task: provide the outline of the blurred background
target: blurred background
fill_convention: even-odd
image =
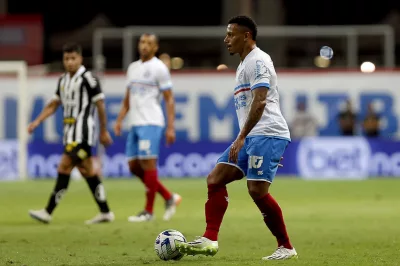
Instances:
[[[25,86],[18,83],[23,77],[0,75],[1,126],[0,135],[2,142],[4,179],[17,179],[24,175],[35,178],[55,177],[61,143],[62,127],[61,111],[48,120],[29,139],[26,154],[26,171],[22,172],[18,164],[24,151],[11,143],[21,141],[20,129],[17,125],[21,119],[33,120],[55,91],[57,75],[63,71],[61,49],[64,42],[75,41],[83,46],[86,66],[96,72],[101,79],[105,93],[110,131],[116,118],[125,88],[124,72],[131,61],[138,60],[137,47],[138,37],[144,32],[154,32],[160,36],[159,57],[171,68],[176,100],[177,118],[176,126],[178,141],[172,148],[163,149],[160,160],[160,174],[169,177],[187,177],[204,176],[210,171],[219,155],[236,136],[238,128],[231,92],[234,85],[234,72],[239,62],[238,56],[229,56],[223,43],[227,21],[233,16],[240,14],[251,15],[259,25],[258,46],[271,55],[278,72],[282,111],[290,126],[293,140],[286,154],[285,167],[279,170],[281,175],[314,178],[364,178],[374,176],[400,176],[400,165],[398,121],[400,114],[400,73],[396,69],[400,61],[400,7],[400,1],[382,0],[377,5],[358,0],[346,1],[342,0],[306,1],[284,0],[206,0],[194,2],[183,1],[129,2],[118,0],[111,1],[71,0],[67,3],[59,1],[0,0],[0,60],[4,62],[0,72],[7,72],[8,61],[23,60],[29,67]],[[124,155],[125,137],[115,139],[115,144],[99,155],[105,177],[129,176]],[[321,46],[333,47],[334,55],[330,61],[319,56]],[[219,64],[225,64],[230,68],[226,71],[216,71]],[[26,109],[21,111],[18,106],[26,99]]]
[[[280,68],[311,68],[315,66],[314,59],[320,47],[328,43],[335,49],[335,59],[331,64],[336,67],[348,67],[348,47],[353,41],[357,45],[349,51],[357,53],[358,61],[349,63],[359,64],[364,61],[372,61],[378,66],[385,66],[384,52],[393,53],[384,49],[393,49],[392,44],[385,46],[385,38],[392,39],[386,35],[387,30],[383,27],[377,28],[372,25],[389,25],[396,35],[393,45],[398,47],[400,43],[400,2],[392,0],[382,0],[379,5],[368,4],[361,0],[346,1],[342,0],[306,1],[276,0],[205,0],[189,6],[187,1],[179,0],[171,2],[158,1],[151,5],[146,1],[130,2],[119,0],[110,1],[78,0],[69,0],[67,5],[61,1],[0,0],[0,10],[2,29],[1,36],[1,59],[26,59],[31,64],[49,64],[49,71],[62,71],[60,51],[63,44],[71,39],[83,44],[87,67],[94,68],[92,57],[97,53],[93,49],[97,44],[102,46],[100,53],[105,57],[107,70],[123,70],[123,35],[122,31],[123,27],[160,26],[198,27],[217,26],[224,26],[230,17],[239,14],[251,15],[261,27],[270,27],[260,33],[259,44],[272,55],[276,66]],[[237,63],[237,59],[231,60],[223,48],[223,33],[216,34],[212,31],[202,31],[185,33],[183,28],[161,38],[161,53],[166,53],[173,57],[181,57],[184,61],[184,68],[197,69],[211,68],[225,60],[233,66]],[[114,28],[96,40],[101,44],[93,43],[94,35],[100,28]],[[19,56],[6,51],[16,46],[25,51]],[[332,25],[339,26],[330,30],[319,30],[313,26],[323,27]],[[132,31],[133,43],[140,33]],[[394,64],[400,60],[398,56],[390,59]],[[365,25],[360,29],[348,27],[354,25]],[[137,58],[136,51],[131,51],[134,55],[133,59]],[[306,26],[296,28],[289,26]],[[286,28],[273,28],[277,26]]]

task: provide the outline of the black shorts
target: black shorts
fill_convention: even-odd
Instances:
[[[92,147],[86,143],[69,143],[64,146],[64,153],[70,156],[74,161],[79,162],[91,157],[92,155]]]

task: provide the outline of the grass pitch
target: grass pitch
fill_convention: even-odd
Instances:
[[[85,182],[77,181],[71,182],[69,190],[56,210],[51,224],[45,225],[32,220],[27,213],[28,209],[43,208],[55,181],[34,181],[7,183],[0,183],[0,265],[52,266],[71,265],[170,265],[261,265],[265,264],[294,265],[400,265],[400,180],[332,181],[307,181],[277,177],[271,191],[283,209],[289,233],[300,257],[296,260],[277,262],[260,260],[262,256],[270,255],[276,247],[276,242],[264,224],[260,213],[247,194],[245,180],[240,181],[228,186],[230,201],[220,234],[220,251],[215,257],[185,257],[179,262],[166,262],[159,260],[153,249],[154,241],[158,233],[169,228],[179,230],[190,240],[203,233],[205,227],[204,214],[204,205],[206,198],[206,187],[204,179],[165,180],[166,185],[183,196],[183,201],[175,217],[169,222],[162,221],[165,202],[158,196],[155,211],[156,221],[138,224],[127,223],[127,217],[142,210],[144,203],[144,188],[138,180],[105,180],[110,206],[117,216],[114,223],[89,226],[83,224],[84,220],[91,218],[97,213],[97,208]]]

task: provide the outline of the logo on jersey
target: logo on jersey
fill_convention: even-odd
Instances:
[[[240,95],[236,97],[234,97],[235,109],[238,110],[242,108],[247,106],[247,98],[245,94],[241,94],[243,95]]]
[[[149,72],[148,70],[144,72],[143,76],[144,78],[148,78],[150,75],[150,70]]]
[[[255,75],[255,79],[259,79],[263,77],[265,74],[269,73],[269,71],[267,67],[264,62],[265,61],[259,60],[257,60],[256,63]]]

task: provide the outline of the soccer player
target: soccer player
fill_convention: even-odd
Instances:
[[[63,62],[66,72],[59,78],[56,93],[40,114],[28,127],[28,132],[31,133],[47,118],[56,112],[57,108],[61,105],[63,107],[64,123],[64,134],[63,138],[64,150],[58,168],[58,175],[56,183],[47,205],[45,209],[28,211],[31,217],[44,223],[49,223],[52,217],[51,215],[64,194],[68,187],[71,172],[75,166],[77,167],[86,181],[101,212],[91,220],[86,221],[87,224],[91,224],[103,222],[110,222],[114,220],[114,213],[110,211],[106,198],[105,189],[99,177],[95,172],[92,159],[91,149],[95,143],[95,123],[94,112],[97,107],[100,124],[100,142],[106,146],[111,144],[112,140],[107,129],[107,119],[105,109],[104,100],[105,96],[102,92],[99,81],[96,77],[82,65],[82,51],[80,46],[75,43],[70,43],[63,46]]]
[[[179,205],[181,198],[178,194],[172,193],[159,181],[157,174],[157,160],[159,151],[160,141],[164,132],[165,120],[160,101],[162,95],[166,103],[167,123],[165,133],[167,146],[171,144],[175,141],[175,131],[174,127],[175,113],[175,107],[171,80],[169,71],[166,65],[160,60],[155,55],[158,49],[158,38],[153,34],[144,34],[140,37],[139,48],[140,60],[131,63],[127,71],[127,89],[117,121],[114,128],[115,134],[119,137],[121,134],[122,122],[129,110],[129,119],[130,131],[127,138],[126,149],[126,154],[128,158],[128,162],[131,173],[139,177],[146,187],[146,202],[144,210],[136,215],[128,217],[128,221],[133,222],[143,222],[153,220],[153,209],[156,193],[159,192],[166,202],[166,208],[163,219],[168,220],[175,214],[177,205]]]
[[[208,190],[208,199],[205,205],[206,229],[203,235],[192,242],[186,243],[179,243],[178,248],[182,253],[189,255],[215,255],[218,250],[218,233],[226,210],[228,206],[228,193],[225,185],[229,183],[247,176],[247,182],[248,192],[259,209],[267,226],[278,242],[278,247],[272,255],[261,258],[265,260],[282,260],[297,257],[297,253],[290,242],[280,207],[269,191],[281,158],[290,140],[290,133],[286,122],[281,113],[280,108],[276,73],[270,56],[256,46],[257,27],[254,21],[246,16],[238,16],[230,19],[224,41],[231,55],[239,54],[241,60],[236,73],[236,86],[233,93],[235,105],[240,127],[240,132],[236,139],[221,156],[218,160],[216,166],[207,178]]]

